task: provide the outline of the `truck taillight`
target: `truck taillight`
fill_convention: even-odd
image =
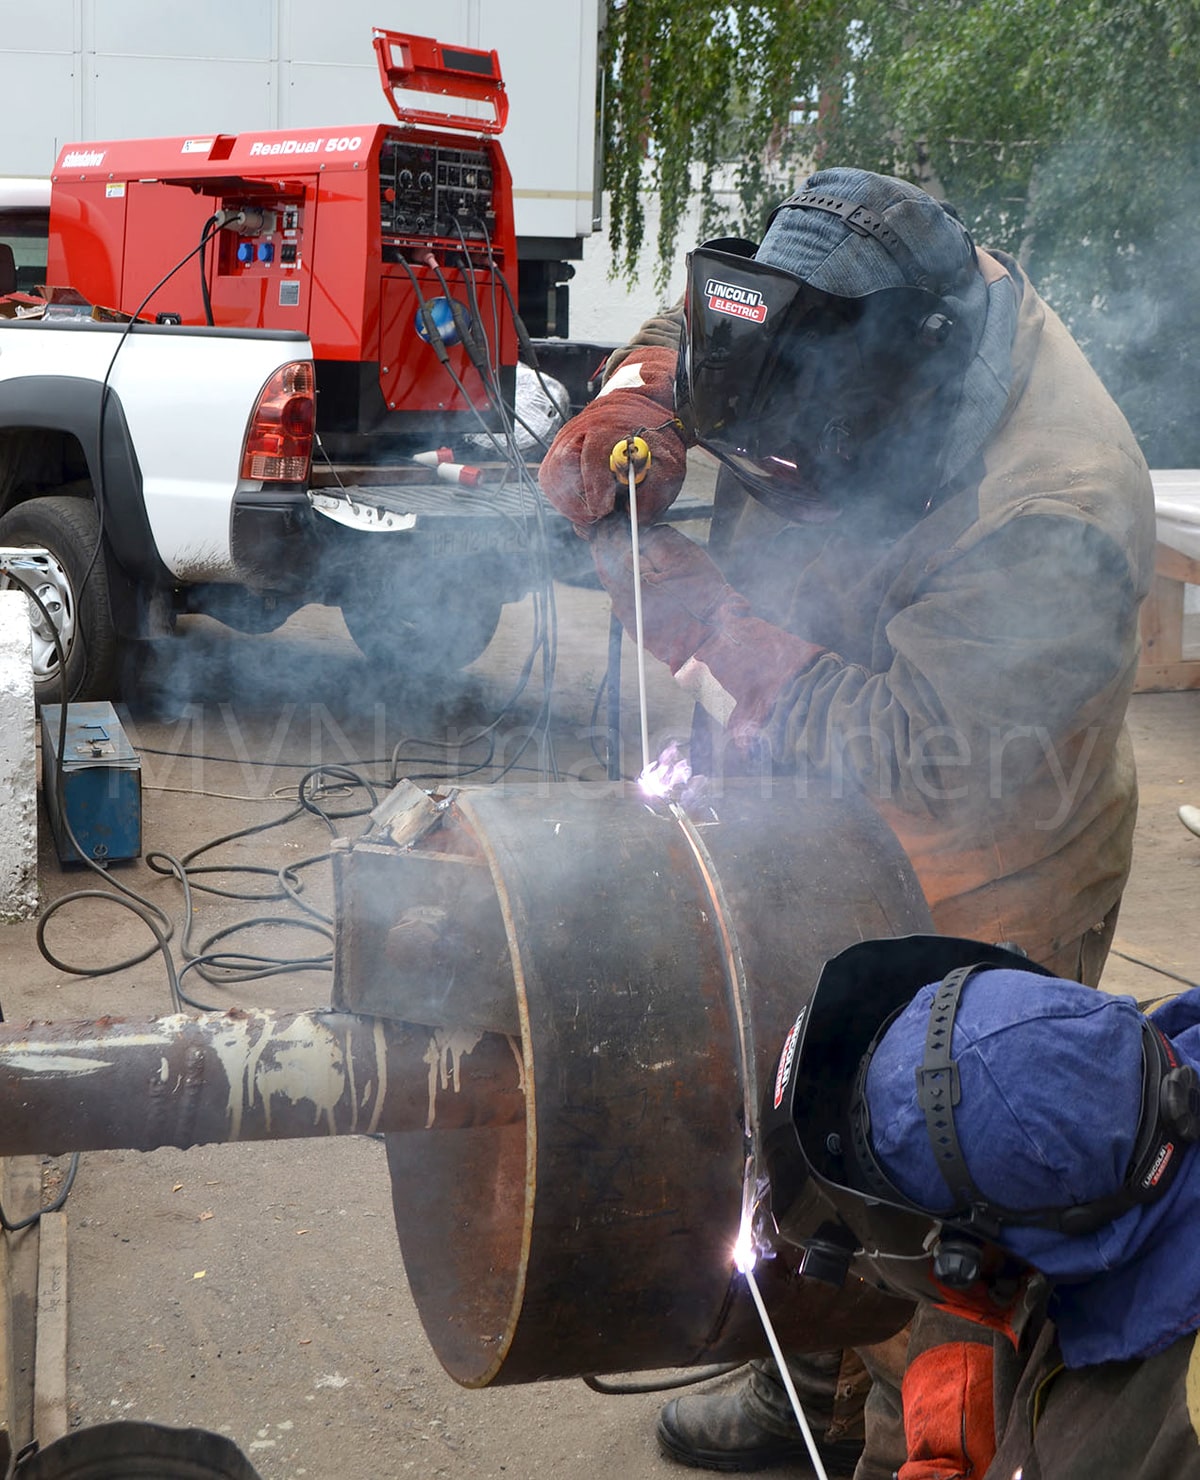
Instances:
[[[297,361],[284,365],[272,375],[260,395],[248,428],[241,466],[241,477],[248,480],[295,482],[305,481],[309,474],[315,416],[314,373],[311,361]]]

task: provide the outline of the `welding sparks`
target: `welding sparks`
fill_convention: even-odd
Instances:
[[[757,1262],[757,1251],[750,1222],[744,1218],[732,1252],[733,1261],[739,1272],[746,1274],[752,1272]]]
[[[644,792],[651,796],[665,799],[677,797],[692,779],[692,769],[689,761],[680,751],[678,745],[672,742],[659,756],[656,760],[645,767],[638,779],[638,784]]]

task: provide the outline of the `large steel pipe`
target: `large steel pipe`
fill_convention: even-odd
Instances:
[[[895,837],[863,799],[810,799],[757,782],[727,788],[713,804],[684,813],[622,786],[464,789],[438,801],[413,788],[392,795],[383,835],[335,853],[337,942],[334,1002],[354,1011],[510,1033],[522,1045],[527,1111],[524,1124],[466,1130],[451,1137],[389,1137],[395,1215],[409,1282],[431,1345],[450,1374],[468,1387],[761,1355],[764,1341],[753,1304],[731,1261],[761,1088],[773,1073],[781,1043],[826,959],[860,938],[930,930],[924,899]],[[816,1350],[883,1339],[902,1325],[908,1309],[858,1280],[842,1291],[791,1276],[779,1259],[763,1267],[760,1279],[787,1348]]]
[[[178,1015],[142,1021],[107,1019],[94,1023],[0,1024],[0,1155],[118,1148],[186,1147],[204,1143],[384,1132],[407,1132],[525,1124],[523,1071],[518,1044],[500,1034],[448,1028],[427,1028],[386,1019],[327,1012],[284,1015],[238,1010],[197,1016]]]

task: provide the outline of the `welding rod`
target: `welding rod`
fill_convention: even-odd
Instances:
[[[750,1290],[779,1372],[787,1392],[792,1409],[802,1433],[817,1480],[828,1480],[828,1476],[788,1368],[787,1363],[751,1267],[748,1263],[742,1271]]]
[[[642,604],[642,588],[637,496],[637,478],[634,454],[634,440],[631,436],[627,444],[628,468],[628,485],[634,584],[635,641],[642,762],[641,774],[645,774],[650,766],[650,761]]]
[[[411,1132],[521,1124],[526,1113],[520,1044],[503,1034],[472,1029],[432,1028],[376,1017],[330,1011],[288,1014],[235,1010],[139,1020],[106,1018],[95,1022],[0,1024],[0,1156],[108,1149],[150,1150],[156,1147],[383,1132]]]

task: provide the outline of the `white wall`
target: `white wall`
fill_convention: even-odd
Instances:
[[[393,121],[381,88],[371,38],[374,27],[434,36],[441,41],[497,49],[510,103],[510,122],[502,141],[513,175],[518,234],[573,237],[590,233],[593,214],[598,0],[295,0],[38,0],[0,0],[0,175],[48,175],[61,146],[74,141]]]

